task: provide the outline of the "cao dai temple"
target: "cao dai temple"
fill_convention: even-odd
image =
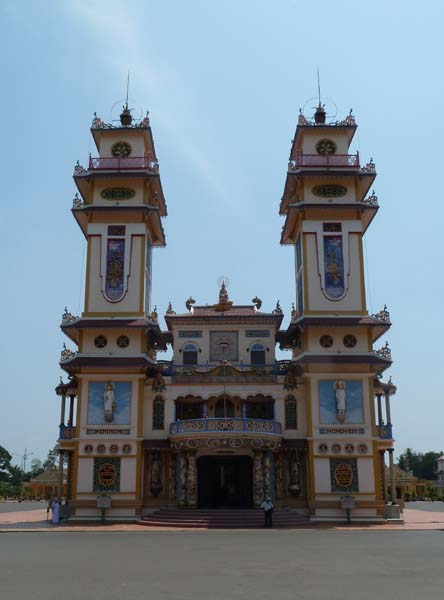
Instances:
[[[280,243],[293,245],[296,291],[289,327],[282,328],[283,314],[279,304],[272,312],[263,312],[259,297],[246,304],[236,304],[223,283],[213,305],[200,306],[190,297],[184,313],[176,313],[170,304],[162,320],[151,306],[151,270],[153,249],[166,246],[162,221],[167,212],[149,118],[136,123],[126,105],[116,127],[95,116],[90,130],[98,153],[84,169],[78,162],[73,175],[78,190],[71,211],[87,241],[86,289],[83,314],[76,317],[66,310],[60,327],[76,350],[63,349],[60,365],[69,377],[56,388],[61,404],[59,444],[61,472],[68,465],[67,496],[74,519],[100,518],[100,506],[106,504],[109,519],[138,519],[159,509],[191,514],[189,509],[258,508],[268,496],[279,510],[310,520],[343,519],[345,506],[352,506],[351,519],[382,520],[395,505],[392,428],[389,402],[397,388],[383,381],[383,372],[392,364],[388,344],[377,350],[373,345],[391,328],[388,310],[369,316],[366,306],[363,253],[363,238],[378,210],[377,197],[370,191],[376,175],[374,162],[364,163],[349,150],[358,125],[351,114],[342,121],[327,124],[325,110],[320,103],[312,121],[300,113],[290,155],[279,211],[284,220]],[[276,347],[289,351],[290,360],[276,360]],[[172,360],[159,360],[159,352],[172,348]],[[387,463],[392,476],[387,485],[384,474]]]

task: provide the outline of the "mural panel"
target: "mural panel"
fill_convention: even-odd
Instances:
[[[324,287],[326,295],[333,300],[341,298],[344,294],[345,289],[344,274],[344,267],[342,241],[342,236],[324,236]]]
[[[327,380],[319,382],[320,423],[329,424],[344,423],[348,424],[355,423],[363,423],[362,382],[355,380]]]
[[[330,458],[330,469],[331,491],[344,493],[359,492],[357,461],[358,460],[353,458],[347,459],[342,458],[338,459]]]
[[[124,293],[124,269],[125,239],[107,239],[107,246],[106,271],[105,290],[106,296],[111,300],[115,301],[120,299]]]
[[[238,361],[238,332],[234,331],[212,331],[210,334],[210,361],[215,362],[223,360],[233,361],[234,362]]]
[[[131,408],[131,382],[108,382],[89,382],[88,411],[88,425],[95,425],[114,424],[123,425],[129,425],[131,418],[130,410]]]
[[[115,458],[105,457],[103,458],[94,458],[94,473],[93,492],[100,492],[107,491],[110,492],[120,492],[120,476],[121,458]]]

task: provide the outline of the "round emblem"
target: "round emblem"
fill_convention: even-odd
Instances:
[[[320,444],[318,448],[320,454],[326,454],[328,451],[328,446],[325,444]]]
[[[135,190],[128,188],[120,188],[116,187],[114,188],[108,188],[101,191],[101,197],[107,200],[125,200],[133,198],[136,194]]]
[[[316,151],[320,154],[324,155],[329,154],[333,154],[336,152],[336,148],[337,148],[336,144],[333,140],[327,139],[322,139],[317,142],[316,147]]]
[[[97,446],[97,452],[101,454],[105,453],[106,447],[105,449],[105,445],[101,444]]]
[[[114,143],[111,149],[111,152],[114,157],[123,158],[128,157],[131,153],[132,149],[130,145],[127,142],[121,141]]]
[[[106,347],[107,343],[107,338],[101,334],[94,339],[94,345],[98,348],[102,348]]]
[[[119,348],[124,348],[128,347],[129,343],[129,339],[128,336],[124,335],[122,335],[117,338],[117,344]]]
[[[92,452],[93,450],[93,448],[91,444],[88,444],[84,446],[84,449],[85,453],[89,453],[88,454]]]
[[[124,444],[122,448],[122,452],[126,454],[129,454],[131,451],[131,445],[129,444]]]
[[[115,454],[116,453],[118,452],[118,445],[114,444],[113,443],[110,447],[110,452]]]
[[[334,475],[337,485],[343,488],[346,488],[351,486],[353,482],[353,472],[351,466],[342,462],[341,464],[337,465],[335,469]]]
[[[353,444],[349,443],[348,442],[345,446],[345,453],[350,454],[352,454],[354,452],[354,448]]]
[[[368,448],[366,444],[359,444],[358,449],[359,454],[366,454],[368,450]]]
[[[351,334],[348,334],[344,336],[343,341],[344,346],[348,348],[352,348],[356,346],[357,342],[357,340],[355,336]]]
[[[332,347],[333,343],[333,337],[327,334],[326,335],[322,335],[320,338],[320,343],[321,347],[325,348],[329,348]]]
[[[336,444],[338,443],[332,445],[332,452],[335,454],[339,454],[341,452],[341,448],[340,444]]]
[[[116,480],[116,476],[117,474],[115,466],[111,463],[104,463],[99,466],[98,473],[98,477],[100,485],[104,487],[109,487],[113,486]]]

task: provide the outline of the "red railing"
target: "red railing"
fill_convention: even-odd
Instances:
[[[97,158],[89,157],[89,170],[115,170],[119,171],[134,170],[149,170],[155,172],[158,170],[158,163],[150,158],[148,155],[144,157],[109,157],[103,158],[101,157]]]
[[[294,160],[290,160],[289,169],[291,170],[303,167],[316,168],[352,168],[357,169],[360,167],[359,158],[359,152],[354,155],[342,154],[297,154]]]

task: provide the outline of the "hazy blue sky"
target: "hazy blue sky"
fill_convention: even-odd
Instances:
[[[316,94],[316,69],[320,67],[323,96],[334,100],[341,119],[353,108],[359,127],[353,145],[364,161],[373,156],[378,172],[375,188],[381,208],[365,240],[368,309],[375,313],[387,302],[394,323],[388,338],[395,361],[390,373],[399,390],[393,402],[393,421],[398,452],[409,446],[421,451],[443,449],[444,400],[442,390],[443,360],[443,259],[441,226],[444,199],[442,186],[444,125],[442,1],[300,2],[295,0],[143,1],[28,1],[0,2],[2,96],[2,207],[3,241],[2,278],[1,411],[0,444],[19,454],[26,447],[42,458],[56,441],[60,403],[53,391],[61,373],[58,363],[63,340],[59,325],[64,305],[77,314],[82,311],[85,241],[70,212],[75,187],[71,176],[76,159],[86,165],[89,151],[95,152],[88,130],[95,110],[105,121],[115,117],[125,94],[126,72],[131,71],[130,103],[140,111],[149,109],[169,215],[164,222],[168,246],[154,254],[153,297],[162,315],[171,299],[175,310],[184,310],[184,300],[191,294],[201,303],[216,301],[218,276],[230,277],[230,295],[235,302],[247,303],[257,294],[264,300],[263,310],[272,310],[278,298],[288,318],[294,291],[292,249],[278,245],[283,219],[277,214],[299,107]]]

